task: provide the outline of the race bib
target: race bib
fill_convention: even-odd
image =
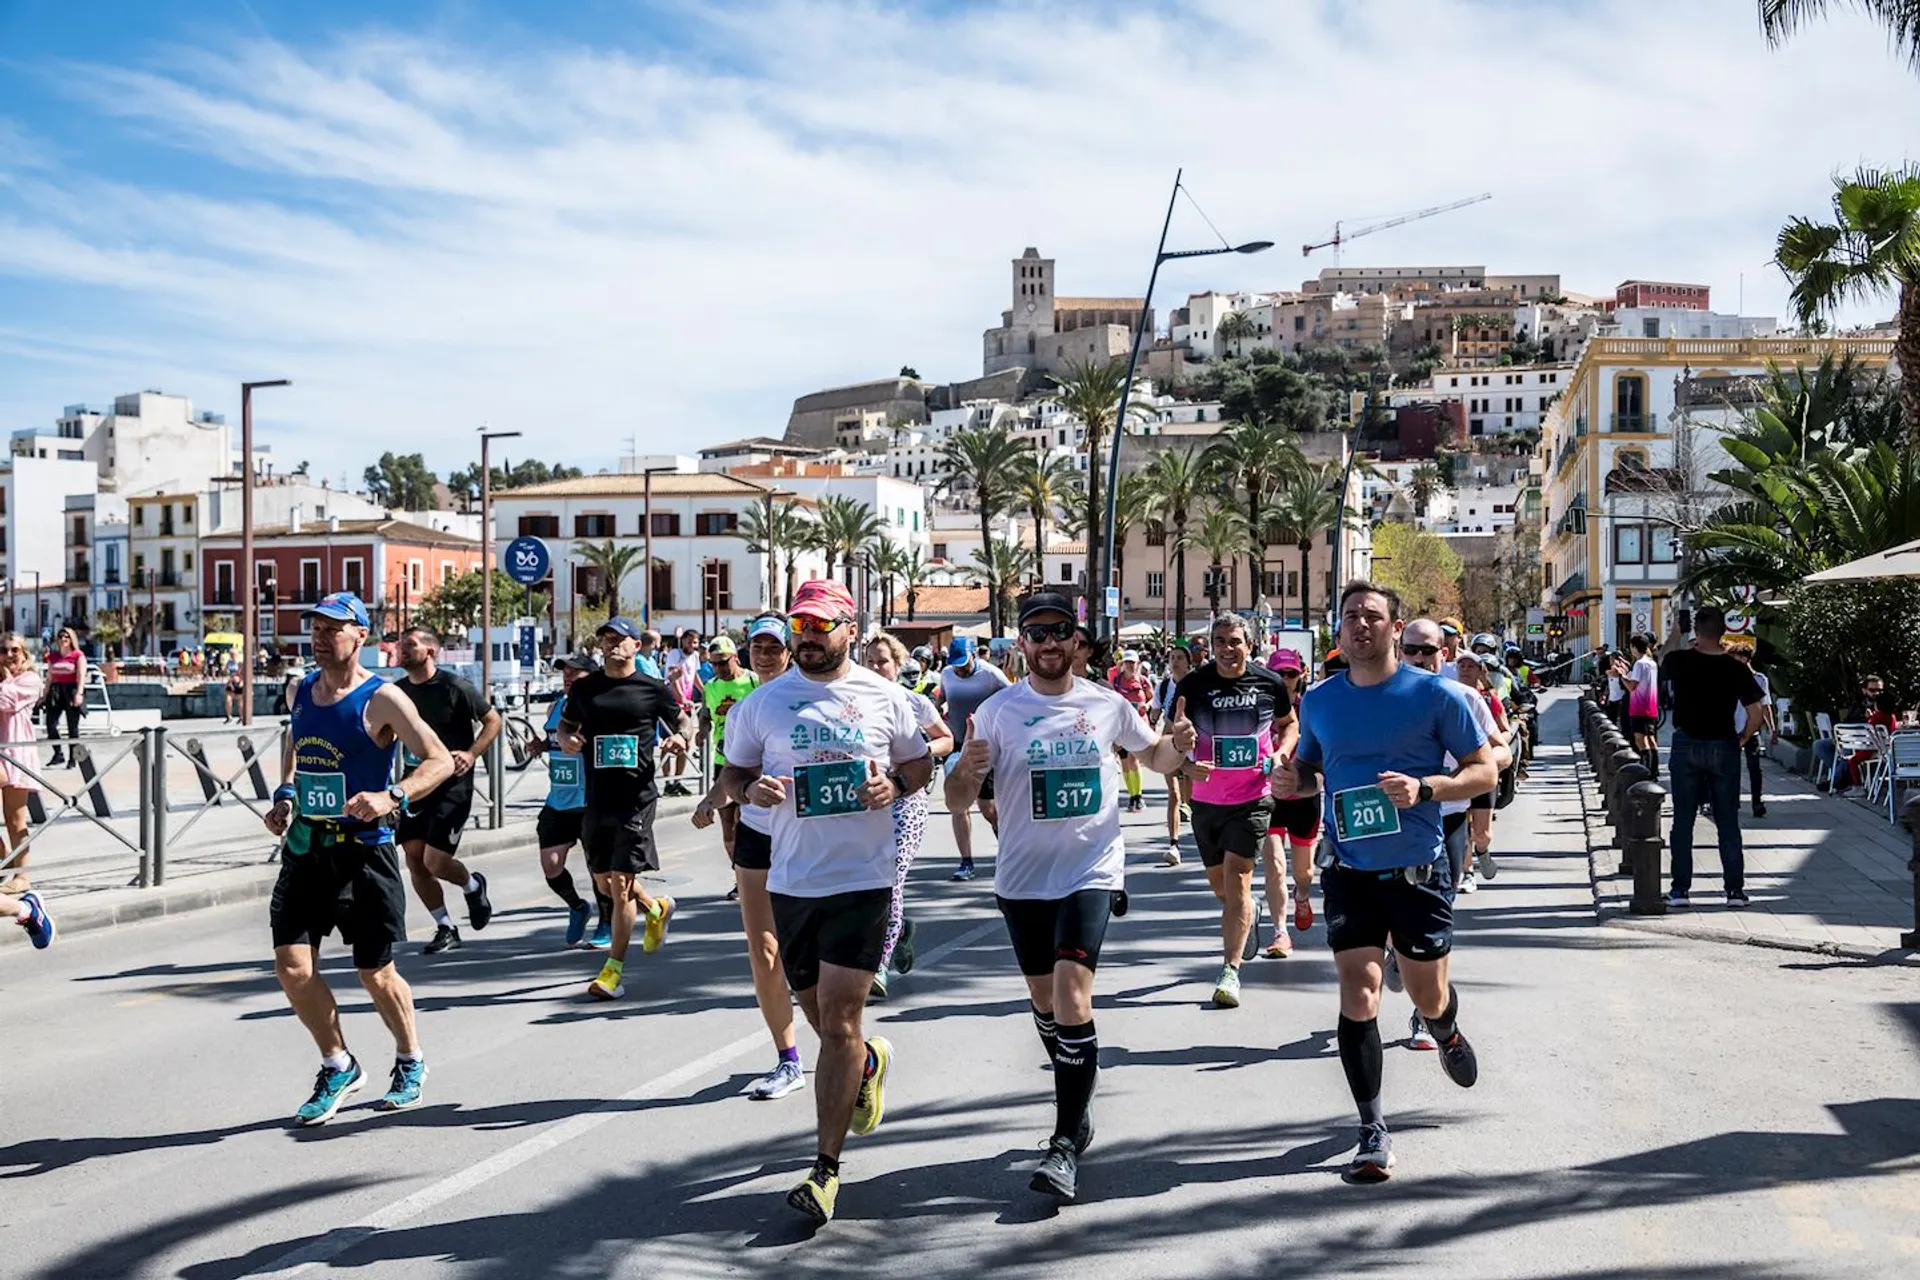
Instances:
[[[1401,829],[1399,810],[1378,785],[1368,785],[1335,792],[1332,797],[1336,837],[1342,841],[1356,841],[1398,834]]]
[[[325,773],[296,772],[295,779],[297,804],[300,815],[309,818],[339,818],[344,816],[345,791],[344,774],[339,772]]]
[[[1236,735],[1212,738],[1214,754],[1213,765],[1220,768],[1253,768],[1259,765],[1259,740],[1257,735]]]
[[[1053,821],[1096,816],[1102,808],[1103,795],[1101,770],[1096,767],[1064,767],[1032,770],[1030,777],[1032,819],[1039,821]]]
[[[594,764],[596,768],[612,768],[631,769],[638,768],[640,763],[639,738],[635,735],[598,735],[594,740]]]
[[[795,766],[795,800],[797,815],[802,819],[859,813],[866,809],[858,794],[868,775],[866,761],[851,760]]]
[[[579,787],[582,781],[581,759],[576,756],[559,753],[549,754],[548,763],[550,786],[556,789]]]

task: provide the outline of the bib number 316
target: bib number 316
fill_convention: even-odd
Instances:
[[[795,801],[797,815],[802,819],[864,812],[865,807],[858,793],[868,777],[866,761],[851,760],[800,765],[795,768]]]

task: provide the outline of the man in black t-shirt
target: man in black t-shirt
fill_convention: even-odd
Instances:
[[[642,631],[631,619],[615,616],[602,625],[597,635],[604,668],[579,679],[568,692],[557,735],[564,750],[581,755],[585,766],[585,807],[580,839],[598,890],[613,902],[612,938],[607,960],[587,991],[591,997],[611,1000],[625,994],[621,979],[636,918],[645,916],[642,950],[650,955],[663,943],[674,908],[672,897],[650,895],[640,881],[641,872],[659,869],[652,827],[656,807],[655,746],[661,725],[678,724],[677,700],[665,682],[639,672],[635,663]],[[686,749],[675,734],[663,746]]]
[[[1741,761],[1746,739],[1762,725],[1763,695],[1750,670],[1720,643],[1726,631],[1724,610],[1709,606],[1696,610],[1694,645],[1668,654],[1660,668],[1661,685],[1669,689],[1673,728],[1668,767],[1674,818],[1671,839],[1672,885],[1665,901],[1669,909],[1688,909],[1693,867],[1693,831],[1699,805],[1709,802],[1716,827],[1728,908],[1741,909],[1750,903],[1744,891],[1744,854],[1739,825]],[[1745,731],[1735,731],[1735,710],[1746,707]]]
[[[483,874],[471,873],[455,854],[469,816],[473,797],[473,767],[501,731],[501,717],[468,680],[436,666],[441,640],[431,629],[417,625],[401,635],[399,661],[407,675],[395,685],[453,755],[454,773],[429,794],[411,805],[398,821],[396,840],[402,847],[414,891],[435,921],[435,935],[422,950],[427,955],[461,948],[461,938],[445,907],[442,880],[460,887],[466,899],[471,925],[476,932],[485,928],[493,913]],[[419,763],[406,752],[403,778]]]

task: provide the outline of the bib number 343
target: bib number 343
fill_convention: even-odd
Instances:
[[[866,761],[850,760],[795,766],[795,802],[797,815],[802,819],[864,812],[865,806],[858,795],[868,776]]]
[[[1341,841],[1355,841],[1382,837],[1399,833],[1401,829],[1399,811],[1379,786],[1369,785],[1336,792],[1332,796],[1336,835]]]

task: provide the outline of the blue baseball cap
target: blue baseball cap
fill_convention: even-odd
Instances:
[[[353,592],[336,592],[326,596],[303,611],[302,617],[323,617],[343,622],[351,622],[363,628],[370,628],[370,618],[365,604]]]
[[[596,634],[611,632],[626,638],[641,639],[642,629],[631,618],[624,616],[614,616],[602,623],[597,629]]]
[[[947,655],[947,661],[952,664],[966,664],[973,660],[976,650],[974,638],[967,636],[956,636],[950,642]]]
[[[749,644],[755,637],[770,636],[776,639],[783,645],[788,644],[790,639],[789,627],[785,619],[775,616],[764,616],[754,620],[749,629],[748,636]]]

